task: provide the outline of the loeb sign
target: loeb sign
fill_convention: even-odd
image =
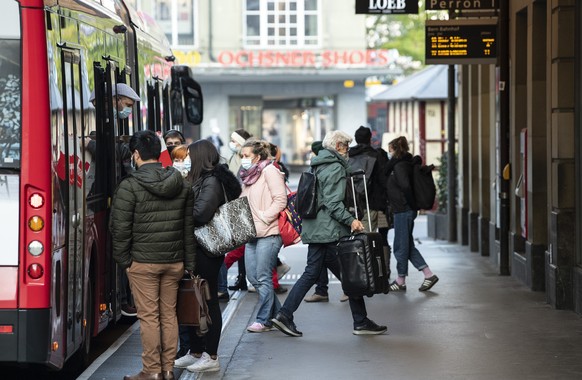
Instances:
[[[395,48],[388,50],[358,50],[336,51],[329,50],[319,51],[305,51],[301,50],[281,51],[241,50],[243,51],[222,51],[218,54],[217,59],[218,63],[224,66],[237,67],[306,67],[321,68],[354,66],[358,67],[377,66],[386,67],[395,62],[398,57],[398,52]]]
[[[418,14],[419,10],[418,5],[418,0],[356,0],[356,14]]]

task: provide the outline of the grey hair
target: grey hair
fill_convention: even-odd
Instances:
[[[327,133],[324,138],[322,144],[323,148],[330,150],[336,151],[336,147],[337,143],[341,143],[345,144],[349,146],[353,140],[351,136],[344,132],[339,130],[335,130]]]

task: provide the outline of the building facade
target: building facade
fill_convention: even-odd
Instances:
[[[191,65],[198,81],[203,85],[205,119],[200,130],[186,131],[194,138],[205,137],[217,131],[226,145],[233,130],[242,127],[255,136],[264,138],[281,147],[285,163],[302,165],[308,162],[311,142],[322,139],[327,131],[338,129],[353,135],[356,128],[367,123],[365,88],[365,79],[370,76],[382,75],[395,70],[394,63],[398,57],[397,51],[379,50],[368,50],[366,44],[365,15],[355,15],[355,2],[323,0],[134,0],[135,7],[155,17],[174,46],[174,53],[180,62]],[[223,148],[222,154],[229,156],[228,150]]]
[[[579,232],[582,226],[581,149],[581,90],[582,86],[581,43],[582,3],[572,0],[510,0],[509,5],[509,52],[510,70],[509,83],[500,83],[498,68],[494,65],[465,65],[460,67],[459,108],[459,173],[461,192],[458,214],[459,227],[457,236],[474,251],[489,257],[498,268],[509,267],[511,274],[535,291],[545,291],[549,303],[557,309],[571,309],[582,314],[582,246]],[[499,164],[499,101],[501,91],[509,91],[509,139],[510,165],[506,169]],[[500,181],[505,175],[509,180],[509,256],[504,256],[500,251],[500,216]]]

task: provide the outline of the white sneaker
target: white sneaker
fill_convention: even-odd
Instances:
[[[220,370],[220,366],[219,362],[218,357],[216,359],[212,359],[208,353],[204,352],[199,360],[195,363],[185,368],[191,372],[211,372]]]
[[[175,360],[174,365],[175,368],[185,368],[197,362],[200,358],[196,358],[196,357],[190,354],[187,354]]]
[[[288,265],[284,263],[280,264],[282,265],[277,266],[277,274],[278,280],[282,280],[281,279],[286,273],[290,271],[291,267]]]

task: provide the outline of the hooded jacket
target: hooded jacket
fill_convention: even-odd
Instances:
[[[317,186],[318,204],[319,210],[315,219],[303,219],[301,236],[304,243],[329,243],[338,241],[342,237],[350,235],[351,225],[355,218],[348,210],[344,203],[347,181],[347,174],[349,170],[347,160],[342,157],[336,152],[327,149],[323,149],[312,160],[310,165],[314,168],[317,180]]]
[[[173,167],[163,168],[160,163],[149,163],[142,165],[120,183],[114,194],[111,212],[110,227],[113,243],[113,257],[121,267],[128,268],[134,260],[141,263],[166,263],[185,262],[185,269],[194,271],[195,267],[195,243],[193,233],[193,219],[192,214],[193,198],[190,186]]]
[[[412,186],[412,167],[415,162],[422,161],[419,156],[413,157],[410,153],[406,153],[400,158],[393,157],[388,163],[386,173],[388,178],[386,187],[387,191],[388,201],[393,213],[398,213],[417,209]]]
[[[348,153],[350,158],[356,157],[362,155],[366,155],[375,159],[376,159],[373,170],[370,177],[367,182],[371,184],[368,188],[368,192],[370,209],[384,212],[386,210],[387,200],[385,188],[387,179],[385,174],[388,161],[387,152],[380,148],[376,149],[367,144],[359,144],[350,148]],[[363,209],[365,209],[365,205],[357,205]]]

